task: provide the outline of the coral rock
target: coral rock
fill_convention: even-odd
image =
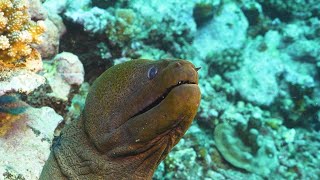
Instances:
[[[44,22],[47,28],[47,30],[41,37],[46,40],[44,41],[36,47],[37,49],[40,53],[43,59],[44,58],[51,58],[58,53],[60,35],[59,34],[59,30],[56,26],[51,20],[47,19]]]
[[[61,99],[66,100],[72,85],[80,85],[83,83],[84,79],[84,70],[83,66],[81,62],[76,55],[73,54],[68,52],[64,52],[55,56],[53,60],[51,62],[49,61],[45,61],[45,65],[44,67],[45,71],[44,75],[47,79],[53,91],[50,95]]]
[[[196,34],[193,46],[198,50],[201,57],[206,57],[208,53],[214,52],[218,52],[228,48],[232,48],[237,49],[241,48],[244,44],[246,40],[246,35],[248,27],[248,21],[243,13],[240,8],[238,8],[236,4],[232,3],[226,3],[222,8],[220,14],[212,19],[209,23],[199,29]]]
[[[31,92],[41,85],[45,83],[45,78],[41,76],[26,70],[23,69],[19,71],[7,72],[2,72],[0,78],[2,78],[0,82],[0,96],[5,94],[9,92],[18,92],[27,93],[27,94]]]
[[[60,115],[56,114],[54,110],[48,107],[43,107],[39,109],[29,107],[26,112],[13,118],[8,116],[9,118],[15,120],[12,123],[16,125],[10,131],[8,136],[4,137],[0,137],[0,179],[6,179],[14,177],[22,179],[38,179],[43,166],[50,152],[50,145],[53,138],[53,132],[58,123],[62,121],[62,117]]]
[[[216,145],[218,149],[224,158],[230,163],[235,166],[260,175],[265,176],[269,175],[279,164],[277,153],[274,142],[268,138],[259,135],[257,129],[251,128],[253,129],[243,129],[241,124],[240,126],[239,124],[235,127],[234,127],[225,123],[218,125],[215,130],[214,137],[215,137]],[[246,143],[257,143],[254,145],[248,146]],[[247,139],[251,142],[246,142],[245,139]],[[256,142],[252,142],[253,138]],[[246,130],[247,132],[241,132]],[[248,133],[244,135],[243,133]]]
[[[3,67],[8,67],[23,66],[30,61],[40,58],[38,51],[33,47],[34,44],[38,44],[41,42],[40,35],[44,32],[45,28],[42,21],[35,22],[31,20],[30,14],[28,12],[29,4],[27,0],[15,1],[4,0],[0,2],[0,39],[4,44],[0,48],[0,70],[3,70]]]

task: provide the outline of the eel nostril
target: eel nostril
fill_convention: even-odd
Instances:
[[[176,63],[175,64],[176,67],[181,67],[183,65],[179,62],[178,62]]]

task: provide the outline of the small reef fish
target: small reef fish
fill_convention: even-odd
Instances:
[[[9,134],[13,134],[15,132],[20,128],[23,123],[21,120],[20,115],[24,113],[27,110],[28,106],[27,104],[20,100],[17,96],[13,95],[2,95],[4,96],[0,96],[0,138],[3,137],[8,137]]]
[[[22,103],[21,102],[19,98],[13,95],[2,95],[4,96],[0,96],[0,113],[6,113],[14,115],[17,115],[23,113],[27,108],[26,104]]]

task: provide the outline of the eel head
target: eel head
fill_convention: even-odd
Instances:
[[[137,167],[147,167],[154,170],[157,166],[166,156],[175,144],[179,141],[191,124],[193,119],[196,114],[201,98],[200,90],[198,86],[198,76],[197,69],[190,62],[183,60],[162,60],[158,61],[142,60],[133,60],[110,68],[97,79],[92,86],[87,98],[85,108],[83,114],[85,131],[93,144],[100,153],[104,154],[113,159],[126,160],[131,159],[135,163]]]

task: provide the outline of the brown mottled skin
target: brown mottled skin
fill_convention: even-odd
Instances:
[[[93,84],[86,100],[85,108],[79,121],[75,121],[63,129],[61,135],[54,145],[41,174],[40,180],[82,179],[152,179],[153,174],[158,165],[178,142],[189,127],[197,111],[200,101],[200,91],[198,85],[198,78],[197,69],[190,62],[183,60],[163,60],[159,61],[141,60],[133,60],[113,67],[102,74]],[[151,66],[157,68],[157,73],[153,79],[148,78],[148,72]],[[158,100],[163,97],[162,101]]]

